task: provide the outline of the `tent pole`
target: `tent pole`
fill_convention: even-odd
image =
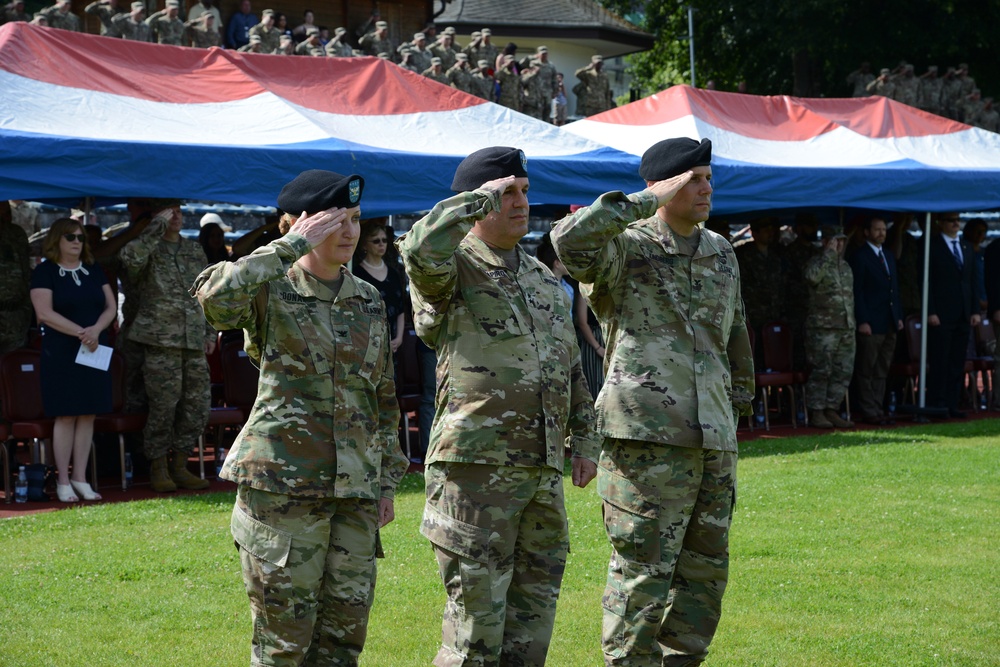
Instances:
[[[927,354],[927,333],[928,311],[930,238],[931,224],[931,213],[927,211],[925,219],[924,232],[923,238],[924,246],[922,292],[921,319],[920,368],[920,380],[918,404],[919,410],[917,415],[922,415],[926,406]]]

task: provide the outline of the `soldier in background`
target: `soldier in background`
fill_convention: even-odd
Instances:
[[[520,75],[523,91],[523,113],[534,118],[547,121],[549,109],[547,99],[542,92],[539,74],[538,61],[525,59]]]
[[[440,58],[435,57],[431,59],[431,67],[423,71],[422,75],[446,86],[450,86],[450,81],[446,75],[442,67],[442,62]]]
[[[598,428],[605,441],[598,468],[598,486],[608,538],[613,548],[603,600],[602,646],[606,665],[701,665],[717,627],[728,576],[730,526],[735,498],[737,457],[736,416],[750,414],[754,383],[751,348],[743,315],[739,268],[730,243],[699,225],[709,218],[711,203],[711,141],[684,138],[660,141],[643,153],[639,173],[648,188],[638,193],[609,192],[554,225],[551,237],[559,257],[584,292],[607,337],[605,363],[607,379],[597,400]]]
[[[278,50],[274,53],[277,55],[294,55],[295,42],[291,35],[283,34],[279,38],[279,45]]]
[[[197,241],[185,239],[180,234],[183,224],[179,201],[157,202],[159,210],[138,237],[120,250],[119,258],[138,297],[138,309],[127,333],[128,339],[142,347],[144,384],[148,402],[148,418],[143,433],[145,458],[150,462],[150,483],[153,490],[162,493],[177,490],[207,488],[208,482],[187,471],[187,461],[208,421],[210,406],[210,382],[206,356],[214,350],[217,334],[205,321],[201,307],[186,291],[207,263],[203,249]]]
[[[23,229],[12,222],[11,206],[7,200],[0,200],[0,355],[21,347],[27,343],[27,334],[31,324],[33,311],[30,296],[30,279],[31,275],[30,248],[27,235]]]
[[[869,96],[870,94],[867,89],[868,84],[872,82],[876,77],[870,72],[870,62],[863,62],[858,69],[850,73],[846,79],[847,84],[851,86],[852,90],[851,96],[855,98]]]
[[[343,27],[337,27],[332,37],[325,46],[325,51],[328,57],[353,57],[353,50],[350,45],[346,43],[347,37],[347,30]]]
[[[942,82],[941,101],[941,106],[943,111],[946,116],[954,120],[960,120],[959,111],[959,103],[961,96],[961,82],[956,74],[956,69],[953,67],[949,67],[946,72]]]
[[[260,368],[257,403],[226,460],[221,477],[239,484],[230,528],[238,549],[252,614],[252,662],[257,665],[356,665],[365,644],[381,549],[378,530],[394,520],[394,492],[407,467],[396,435],[400,416],[396,400],[386,310],[376,289],[345,270],[359,238],[360,201],[364,184],[362,177],[309,169],[284,186],[276,201],[282,210],[307,213],[283,214],[280,224],[288,233],[236,262],[222,262],[204,270],[192,287],[209,321],[223,330],[242,329],[247,353]]]
[[[499,49],[491,42],[492,36],[492,32],[490,28],[481,28],[480,35],[481,40],[477,50],[476,60],[485,59],[492,64],[496,62],[497,57],[500,53]]]
[[[256,53],[263,54],[267,53],[264,49],[263,41],[259,34],[250,35],[248,44],[237,49],[237,52],[242,53]]]
[[[821,230],[823,251],[807,263],[804,275],[809,286],[809,315],[806,327],[806,352],[811,368],[805,390],[811,425],[820,428],[851,428],[855,424],[840,417],[839,410],[844,399],[852,377],[856,350],[855,317],[852,270],[844,258],[847,237],[839,227],[824,225]]]
[[[603,71],[603,57],[595,54],[591,59],[591,63],[584,67],[576,70],[575,75],[579,81],[578,85],[574,87],[574,91],[577,96],[577,115],[584,116],[589,116],[597,114],[612,108],[611,101],[610,83],[608,77]]]
[[[495,77],[500,89],[497,102],[501,105],[516,111],[521,111],[524,99],[523,85],[515,63],[514,56],[508,54],[503,57],[503,65],[496,73]]]
[[[446,72],[446,76],[450,85],[458,90],[471,94],[477,94],[473,89],[473,76],[468,64],[468,56],[464,53],[460,53],[455,55],[456,59],[455,64]]]
[[[429,48],[431,55],[440,58],[443,70],[446,72],[454,66],[456,61],[456,52],[453,47],[453,34],[445,32]]]
[[[931,113],[941,115],[943,110],[941,103],[941,98],[943,85],[943,81],[938,75],[938,66],[929,66],[927,71],[919,79],[918,107]]]
[[[42,9],[39,13],[46,17],[49,27],[80,32],[82,31],[82,26],[79,17],[72,13],[70,0],[56,0],[56,4],[52,6]]]
[[[21,22],[30,22],[32,17],[24,11],[25,5],[24,0],[13,0],[5,6],[3,16],[4,18],[3,23]]]
[[[154,13],[147,18],[145,22],[150,28],[159,44],[182,46],[184,39],[185,26],[179,17],[180,0],[167,0],[165,9]]]
[[[97,16],[101,23],[100,32],[101,36],[114,37],[122,37],[116,25],[112,22],[113,17],[125,11],[118,4],[118,0],[96,0],[86,6],[84,12],[89,15]]]
[[[791,243],[779,249],[783,261],[781,266],[785,272],[782,281],[786,288],[784,314],[793,336],[793,364],[796,369],[804,369],[806,365],[805,342],[805,325],[808,311],[809,297],[808,285],[805,279],[805,267],[809,260],[819,252],[816,242],[818,220],[814,214],[801,212],[796,214],[794,222],[795,236]]]
[[[882,68],[878,77],[869,83],[866,87],[869,94],[875,96],[881,96],[893,99],[895,92],[895,85],[891,77],[891,71],[887,68]]]
[[[485,100],[491,101],[495,101],[495,80],[490,71],[490,66],[487,60],[482,59],[477,62],[477,69],[473,71],[473,77],[472,81],[474,94]]]
[[[388,24],[384,21],[377,21],[375,25],[375,30],[362,36],[359,41],[362,52],[366,55],[375,56],[383,52],[389,54],[395,53],[391,42],[388,38]]]
[[[200,48],[205,49],[213,47],[221,47],[221,36],[216,29],[215,22],[215,16],[209,12],[204,12],[199,18],[191,20],[185,23],[185,34],[184,39],[185,43],[195,48]]]
[[[969,65],[966,63],[960,63],[958,68],[956,71],[956,76],[960,84],[960,97],[966,97],[972,93],[977,87],[975,79],[969,75]]]
[[[566,447],[572,448],[573,483],[583,488],[595,476],[598,443],[591,426],[595,413],[580,361],[569,297],[547,268],[517,245],[528,230],[528,175],[525,154],[516,148],[494,147],[475,151],[458,166],[451,188],[458,194],[439,203],[397,241],[410,281],[417,335],[437,353],[440,390],[425,471],[427,501],[421,531],[432,543],[448,598],[443,617],[443,641],[434,665],[544,665],[569,544],[562,476]]]
[[[431,60],[432,56],[426,45],[426,37],[422,31],[414,34],[411,42],[400,45],[400,50],[408,47],[410,51],[410,61],[417,70],[418,73],[422,73],[431,67]]]
[[[539,46],[536,50],[536,54],[532,61],[538,72],[539,88],[542,98],[542,104],[544,108],[544,115],[546,120],[548,119],[551,106],[551,100],[557,92],[558,87],[556,79],[557,71],[555,67],[549,60],[548,50],[546,46]]]
[[[976,126],[989,131],[994,132],[1000,131],[1000,115],[994,107],[994,101],[992,97],[983,98],[983,106],[976,119]]]
[[[418,69],[413,60],[413,55],[411,50],[408,46],[403,48],[399,52],[400,58],[398,65],[402,68],[417,74],[422,74],[422,71]],[[388,54],[386,54],[386,59],[389,59]],[[383,57],[380,53],[378,57]]]
[[[258,52],[269,54],[277,52],[280,47],[280,39],[281,33],[275,26],[275,20],[276,12],[272,9],[266,9],[262,12],[260,22],[250,28],[248,34],[251,39],[255,35],[259,37],[260,47]]]
[[[473,31],[470,35],[470,43],[460,50],[469,57],[470,62],[478,62],[478,60],[482,59],[486,60],[486,58],[480,58],[479,53],[482,41],[482,36],[481,31]],[[493,66],[493,62],[489,60],[491,68]]]
[[[894,80],[895,88],[893,96],[895,100],[910,106],[917,106],[919,102],[919,89],[920,81],[914,75],[914,68],[912,64],[905,64],[902,71]]]
[[[313,26],[306,29],[306,39],[295,47],[295,55],[319,57],[325,57],[325,52],[322,44],[320,40],[320,28]]]
[[[146,42],[151,42],[152,32],[149,26],[144,22],[145,8],[145,4],[140,0],[136,0],[130,4],[130,13],[126,14],[119,14],[113,17],[112,21],[115,25],[123,38],[127,40]]]
[[[746,319],[757,340],[761,340],[761,330],[764,325],[781,319],[784,313],[783,304],[785,293],[785,277],[786,273],[778,241],[779,223],[775,217],[761,217],[753,219],[750,224],[753,240],[739,246],[735,251],[735,255],[739,262],[742,285],[742,297],[745,305]],[[757,345],[757,360],[761,361],[763,346]]]
[[[223,24],[221,14],[218,7],[214,6],[214,0],[200,0],[189,9],[187,13],[187,18],[189,22],[198,19],[206,13],[212,14],[214,18],[214,27],[216,31],[220,33],[221,39],[221,29]]]

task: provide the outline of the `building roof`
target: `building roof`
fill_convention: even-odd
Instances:
[[[644,50],[652,47],[655,38],[631,23],[602,7],[594,0],[507,0],[501,3],[494,0],[434,0],[434,22],[440,25],[450,25],[461,31],[476,30],[487,26],[497,33],[513,36],[522,35],[600,39],[631,47],[630,51]]]

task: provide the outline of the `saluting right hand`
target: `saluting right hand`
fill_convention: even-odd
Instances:
[[[297,234],[304,237],[310,244],[314,248],[319,245],[327,238],[342,226],[347,217],[347,209],[334,207],[309,216],[304,210],[291,229]]]
[[[664,180],[655,182],[646,189],[657,197],[657,206],[661,207],[667,204],[693,177],[693,172],[689,170],[683,173]]]

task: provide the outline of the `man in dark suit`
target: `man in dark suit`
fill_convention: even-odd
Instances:
[[[856,393],[862,419],[868,423],[879,424],[889,423],[889,419],[882,410],[887,373],[894,354],[897,332],[903,328],[903,316],[895,258],[892,253],[884,253],[882,247],[886,237],[886,222],[878,215],[865,220],[863,231],[866,242],[849,259],[854,278],[854,300],[857,325],[857,348],[855,366]]]
[[[958,238],[961,222],[958,213],[941,213],[937,219],[938,233],[933,234],[930,241],[928,319],[928,370],[926,404],[930,407],[946,408],[950,417],[961,418],[966,415],[957,408],[963,384],[963,372],[971,326],[977,326],[980,321],[979,303],[974,287],[979,269],[969,245]]]
[[[987,313],[998,340],[1000,341],[1000,242],[995,240],[986,246],[984,253],[984,278],[987,301]],[[998,380],[1000,380],[1000,342],[999,341],[994,351],[995,368],[992,381],[993,393],[992,409],[1000,409],[1000,392],[998,392]]]

